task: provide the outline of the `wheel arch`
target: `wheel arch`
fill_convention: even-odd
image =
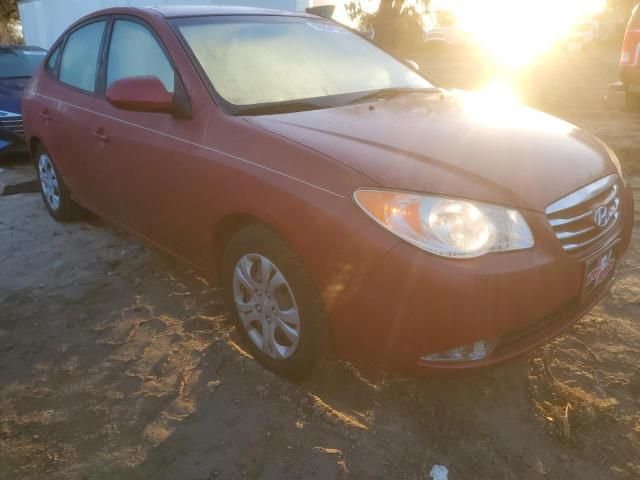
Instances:
[[[228,213],[217,221],[214,227],[212,240],[214,268],[218,282],[224,286],[222,270],[222,264],[225,246],[234,234],[244,228],[250,225],[261,225],[272,231],[276,235],[285,243],[298,258],[302,265],[308,273],[313,286],[315,287],[320,295],[320,306],[327,328],[327,346],[331,352],[335,352],[335,346],[334,331],[327,317],[326,305],[313,271],[309,267],[302,256],[298,254],[287,237],[280,228],[267,220],[254,214],[243,212],[237,212],[233,213]]]
[[[31,158],[35,165],[37,159],[35,158],[35,154],[38,148],[42,143],[42,141],[39,137],[35,136],[31,136],[33,137],[30,137],[27,144],[29,153]]]
[[[257,224],[263,225],[273,231],[286,241],[286,238],[268,222],[252,214],[241,212],[234,212],[226,215],[217,221],[214,227],[213,236],[213,244],[214,266],[217,273],[220,274],[220,269],[225,246],[232,236],[241,229],[250,225]]]

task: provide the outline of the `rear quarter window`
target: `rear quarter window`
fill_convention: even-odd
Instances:
[[[46,68],[51,72],[54,72],[56,68],[59,56],[60,56],[61,47],[59,46],[54,49],[54,50],[49,57],[46,64]]]

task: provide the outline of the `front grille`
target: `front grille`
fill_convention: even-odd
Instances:
[[[596,181],[572,193],[548,206],[545,211],[551,226],[565,251],[572,252],[582,249],[599,240],[607,237],[619,222],[620,216],[620,180],[618,175],[614,174]]]
[[[22,116],[18,115],[13,115],[11,116],[0,117],[0,127],[5,129],[22,137],[24,136],[24,130]]]

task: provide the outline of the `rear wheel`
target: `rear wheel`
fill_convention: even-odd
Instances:
[[[67,188],[48,151],[41,145],[36,152],[36,166],[40,189],[46,208],[54,219],[64,222],[72,221],[81,217],[85,211],[71,199],[68,188]]]
[[[294,379],[299,379],[324,363],[327,351],[327,330],[320,297],[302,263],[274,232],[262,225],[251,225],[242,229],[232,236],[225,249],[222,268],[227,303],[234,319],[251,352],[260,363],[279,374]]]

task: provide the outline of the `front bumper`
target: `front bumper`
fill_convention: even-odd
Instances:
[[[595,292],[587,298],[579,298],[575,299],[548,316],[522,329],[512,332],[497,339],[497,346],[490,355],[481,360],[473,361],[449,362],[430,362],[419,359],[416,363],[416,368],[410,369],[417,373],[425,369],[440,370],[462,370],[472,368],[481,368],[497,364],[524,355],[536,347],[545,344],[560,334],[596,306],[608,292],[615,281],[615,274]]]
[[[23,154],[27,153],[27,147],[24,141],[7,142],[0,138],[0,157],[10,156],[16,154]]]
[[[365,282],[345,292],[344,301],[331,312],[335,335],[334,339],[337,355],[357,363],[409,374],[423,374],[430,371],[460,369],[492,365],[523,354],[554,337],[580,318],[602,299],[612,284],[612,279],[584,297],[582,291],[586,259],[610,243],[619,240],[618,257],[628,248],[633,220],[633,200],[629,189],[624,189],[622,196],[622,220],[607,238],[576,254],[566,253],[554,235],[544,214],[536,212],[523,212],[536,236],[536,244],[532,249],[515,252],[492,254],[469,260],[452,260],[428,254],[402,241],[386,254],[376,270]],[[490,355],[481,360],[466,362],[426,362],[422,357],[465,345],[469,345],[482,340],[493,340],[498,344]]]
[[[12,132],[7,131],[1,128],[0,129],[0,156],[4,156],[16,153],[25,153],[27,150],[26,144],[24,138]]]
[[[25,153],[27,150],[24,138],[24,130],[22,118],[20,114],[8,112],[0,112],[0,155],[4,156],[16,153]]]

